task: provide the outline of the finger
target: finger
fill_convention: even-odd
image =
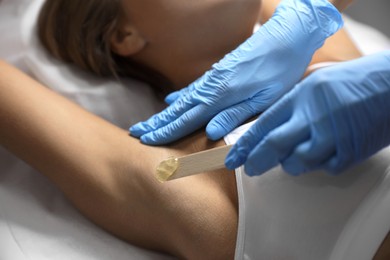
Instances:
[[[338,175],[354,162],[353,161],[352,158],[348,154],[335,152],[337,153],[331,158],[328,162],[326,162],[322,168],[329,174],[332,175]]]
[[[174,92],[173,92],[166,96],[164,101],[165,101],[166,104],[170,105],[174,102],[180,97],[182,96],[182,91],[176,91]]]
[[[226,166],[230,169],[234,169],[242,165],[246,160],[249,154],[263,139],[270,132],[284,123],[289,120],[292,111],[290,99],[285,98],[278,102],[268,110],[260,116],[258,120],[237,142],[232,148],[227,157],[225,161]]]
[[[161,112],[153,116],[146,121],[145,122],[141,122],[131,127],[130,130],[131,135],[136,136],[134,137],[139,137],[146,134],[156,130],[165,126],[180,118],[184,114],[188,111],[192,109],[196,104],[187,96],[181,98],[165,109]]]
[[[299,144],[291,155],[282,162],[282,166],[286,172],[292,175],[298,175],[302,173],[319,169],[322,165],[330,159],[335,152],[335,147],[333,139],[331,133],[331,124],[322,124],[320,125],[312,125],[311,130],[310,136],[310,140]]]
[[[309,127],[299,124],[299,121],[295,120],[290,120],[284,124],[269,133],[258,146],[257,145],[249,155],[246,163],[245,164],[245,170],[248,175],[252,176],[261,174],[278,165],[281,161],[292,153],[297,144],[301,143],[310,138],[310,132]]]
[[[331,175],[337,175],[339,174],[358,160],[360,152],[361,152],[360,147],[357,147],[353,140],[357,137],[352,133],[356,132],[351,127],[353,124],[346,118],[341,117],[341,114],[335,113],[332,117],[334,125],[334,132],[336,133],[334,136],[335,149],[334,156],[322,167]]]
[[[205,123],[209,121],[214,114],[207,115],[211,111],[207,106],[202,104],[197,106],[183,114],[181,117],[165,126],[156,130],[141,136],[141,142],[145,144],[152,145],[160,145],[170,143],[179,139],[185,136],[202,127]]]
[[[282,162],[283,169],[288,173],[292,175],[297,176],[301,174],[309,171],[313,171],[319,169],[321,165],[325,162],[330,159],[333,153],[332,145],[326,143],[320,144],[316,144],[311,140],[298,145],[297,147],[291,155]]]
[[[227,134],[240,125],[248,119],[257,114],[257,113],[248,101],[235,105],[223,111],[213,118],[207,126],[206,133],[209,139],[213,140],[217,140],[221,138]]]
[[[165,102],[169,105],[170,105],[177,100],[182,97],[186,95],[190,95],[191,92],[197,87],[201,86],[205,81],[208,76],[207,72],[204,76],[201,77],[196,80],[192,83],[186,87],[180,90],[173,92],[170,94],[165,98]]]

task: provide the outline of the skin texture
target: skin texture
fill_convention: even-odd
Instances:
[[[170,147],[148,147],[141,144],[136,139],[129,137],[127,131],[122,130],[91,114],[64,98],[47,89],[4,63],[0,63],[0,144],[44,174],[63,191],[67,197],[82,213],[99,226],[133,244],[171,254],[186,259],[232,259],[234,254],[237,226],[237,197],[234,173],[224,170],[195,176],[161,184],[154,177],[155,169],[160,161],[170,156],[178,156],[218,146],[224,144],[207,141],[203,133],[195,134],[184,141],[175,144]]]

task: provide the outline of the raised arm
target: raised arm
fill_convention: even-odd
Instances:
[[[5,63],[0,62],[0,144],[44,174],[59,187],[79,210],[97,224],[114,234],[134,244],[171,253],[179,257],[204,259],[216,253],[213,244],[222,243],[225,256],[229,257],[234,251],[237,215],[236,209],[235,180],[233,174],[228,174],[224,171],[192,177],[164,184],[158,183],[153,176],[156,164],[170,155],[174,156],[213,147],[217,144],[207,141],[201,133],[169,148],[156,148],[143,146],[136,139],[129,137],[127,131],[118,128],[97,117],[41,85]]]

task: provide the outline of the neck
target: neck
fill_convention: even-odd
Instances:
[[[171,71],[167,72],[168,77],[173,83],[175,89],[177,90],[186,87],[200,77],[207,71],[211,68],[212,64],[217,61],[212,60],[214,61],[195,62],[185,65],[183,63],[179,63],[172,67]]]

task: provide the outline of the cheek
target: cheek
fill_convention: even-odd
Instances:
[[[146,34],[153,34],[148,32],[153,32],[163,30],[168,30],[174,25],[181,22],[184,18],[182,17],[191,16],[189,13],[195,9],[188,4],[194,1],[193,0],[189,1],[190,0],[123,0],[124,5],[123,6],[127,15],[128,19],[142,31]]]

